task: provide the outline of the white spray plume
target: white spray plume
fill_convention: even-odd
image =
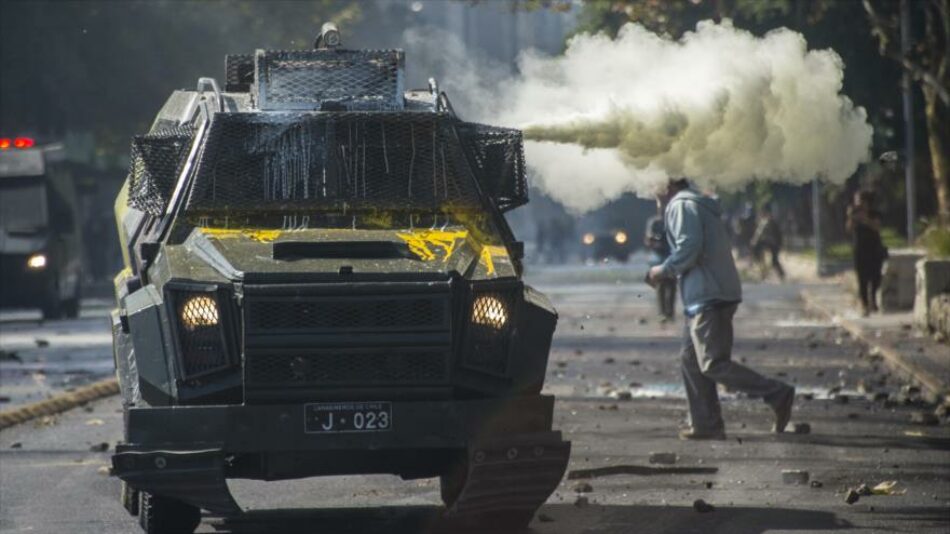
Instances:
[[[615,40],[606,36],[582,34],[571,39],[563,56],[548,57],[528,52],[519,57],[520,75],[500,82],[497,68],[483,72],[485,62],[456,56],[443,79],[473,107],[478,120],[523,128],[527,139],[526,158],[537,186],[575,212],[592,210],[626,192],[649,197],[671,177],[687,176],[706,188],[731,191],[757,179],[801,184],[818,177],[840,184],[868,159],[872,133],[865,111],[841,93],[844,64],[833,50],[808,50],[804,36],[786,29],[775,30],[759,38],[726,22],[718,24],[706,20],[678,40],[657,35],[634,23],[623,26]],[[457,48],[442,42],[441,51]]]

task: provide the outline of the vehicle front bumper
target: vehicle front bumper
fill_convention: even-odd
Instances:
[[[114,474],[136,489],[172,497],[218,513],[240,513],[226,485],[227,477],[272,479],[294,478],[325,474],[418,472],[419,466],[406,466],[403,462],[426,462],[430,455],[424,452],[456,451],[480,458],[499,456],[512,464],[558,458],[550,465],[565,465],[570,443],[563,441],[559,432],[552,431],[553,397],[541,395],[477,400],[392,402],[392,426],[387,431],[331,434],[304,432],[304,404],[131,408],[126,411],[126,436],[112,457]],[[259,457],[265,466],[258,475],[243,473],[233,462],[243,456]]]

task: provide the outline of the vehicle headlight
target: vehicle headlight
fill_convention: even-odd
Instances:
[[[37,270],[45,268],[47,264],[47,258],[43,253],[38,253],[30,256],[27,261],[27,267],[31,269]]]
[[[204,295],[196,295],[188,298],[183,302],[180,308],[180,317],[181,323],[188,331],[193,331],[201,327],[217,326],[219,322],[219,312],[216,300],[213,297]]]
[[[628,238],[627,234],[623,231],[617,231],[615,234],[614,238],[616,243],[620,245],[622,245],[626,243],[628,239]]]
[[[500,330],[504,328],[508,321],[509,311],[505,302],[494,296],[478,296],[474,301],[471,319],[474,324],[491,327],[495,329]]]
[[[582,241],[584,245],[592,245],[595,241],[596,239],[593,233],[585,233],[582,238]]]

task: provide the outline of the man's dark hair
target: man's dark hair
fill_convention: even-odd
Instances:
[[[680,190],[689,188],[689,182],[687,178],[683,177],[679,178],[670,178],[670,189]]]

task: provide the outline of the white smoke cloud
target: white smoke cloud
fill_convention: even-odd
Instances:
[[[574,211],[589,211],[629,191],[648,197],[671,176],[688,176],[702,186],[722,190],[736,189],[756,179],[800,183],[819,177],[840,184],[868,159],[872,133],[865,111],[841,93],[844,64],[833,50],[808,50],[804,36],[786,29],[775,30],[760,38],[727,22],[717,24],[706,20],[679,40],[659,36],[634,23],[623,27],[615,40],[601,34],[575,36],[562,56],[546,57],[533,52],[521,54],[519,75],[505,79],[503,71],[468,53],[458,39],[435,48],[446,57],[443,85],[480,120],[525,129],[526,138],[538,141],[526,143],[526,158],[536,185]]]

